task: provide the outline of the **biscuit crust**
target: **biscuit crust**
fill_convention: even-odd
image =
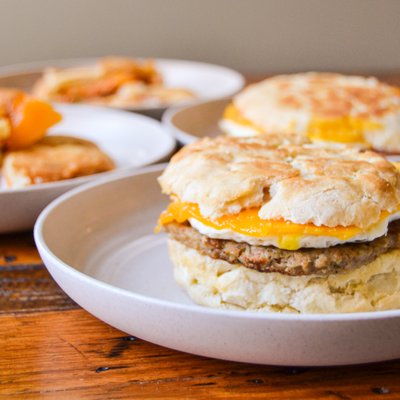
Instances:
[[[385,84],[372,77],[346,76],[334,73],[308,73],[276,76],[250,86],[237,95],[233,100],[234,106],[242,116],[258,128],[266,132],[294,132],[305,135],[310,135],[314,121],[324,121],[328,124],[337,121],[342,121],[345,126],[350,120],[357,121],[358,129],[362,131],[363,140],[373,148],[380,151],[393,152],[400,152],[400,92],[399,88]]]
[[[400,250],[393,250],[381,255],[373,261],[353,270],[346,270],[340,273],[326,276],[315,275],[297,276],[289,276],[278,273],[265,273],[200,254],[199,252],[176,241],[169,239],[168,244],[171,259],[174,265],[174,278],[188,293],[195,302],[209,307],[240,310],[248,310],[264,312],[303,313],[342,313],[400,309]]]
[[[28,148],[21,150],[7,152],[4,157],[3,172],[7,187],[12,188],[18,188],[28,186],[33,184],[51,182],[83,176],[108,171],[114,168],[114,162],[92,142],[77,138],[62,136],[47,136],[39,142]]]
[[[185,147],[174,156],[159,180],[164,193],[177,196],[181,201],[197,203],[203,216],[213,218],[239,212],[243,209],[253,207],[260,208],[258,216],[263,219],[285,220],[301,224],[311,223],[318,226],[354,226],[366,228],[379,221],[384,210],[391,213],[397,212],[400,202],[400,174],[392,164],[379,154],[342,145],[328,146],[313,144],[300,146],[286,143],[282,144],[275,143],[268,137],[259,136],[248,138],[221,137],[214,139],[206,138]]]
[[[364,118],[379,117],[391,112],[400,112],[399,94],[399,89],[381,82],[374,78],[365,78],[357,76],[347,76],[329,73],[311,73],[276,76],[250,86],[234,98],[234,103],[246,117],[258,122],[262,125],[267,125],[268,113],[265,108],[261,113],[261,106],[267,106],[297,110],[301,110],[322,118],[337,118],[349,116]]]

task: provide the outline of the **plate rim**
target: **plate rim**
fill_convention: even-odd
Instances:
[[[232,101],[234,96],[228,96],[228,97],[217,99],[205,100],[194,104],[190,104],[171,108],[166,110],[162,116],[161,121],[162,124],[165,128],[168,133],[179,142],[185,145],[189,144],[197,140],[199,140],[207,136],[198,137],[190,134],[179,128],[173,124],[172,119],[178,114],[192,108],[204,106],[206,104],[218,103]]]
[[[73,185],[79,185],[99,179],[104,179],[113,175],[128,174],[139,168],[161,162],[170,156],[174,151],[177,145],[176,140],[167,133],[165,127],[158,121],[150,117],[140,114],[131,112],[121,109],[115,109],[103,106],[84,104],[76,104],[52,103],[55,107],[68,108],[72,110],[87,109],[91,112],[98,111],[102,111],[106,113],[120,115],[136,120],[140,120],[151,125],[158,130],[160,134],[164,136],[167,141],[167,146],[165,151],[159,156],[150,158],[149,160],[138,166],[129,166],[95,174],[73,178],[52,182],[40,183],[21,188],[0,188],[0,196],[9,195],[20,193],[28,193],[43,190],[59,189]]]
[[[88,285],[99,285],[103,289],[113,292],[117,295],[127,296],[136,301],[177,310],[183,312],[188,312],[208,316],[220,317],[236,319],[247,319],[271,321],[312,322],[341,322],[369,321],[387,319],[400,318],[400,310],[392,310],[346,313],[332,313],[328,314],[318,313],[313,314],[309,313],[302,314],[266,313],[254,311],[245,311],[218,309],[198,305],[194,303],[190,305],[177,303],[172,301],[159,299],[141,294],[115,286],[84,273],[69,265],[54,254],[45,242],[43,235],[43,227],[47,219],[54,209],[64,202],[80,194],[79,193],[88,191],[96,187],[106,185],[118,180],[133,179],[135,176],[157,172],[161,172],[167,164],[164,163],[140,168],[130,174],[122,176],[114,176],[100,181],[87,183],[76,188],[62,195],[46,206],[39,216],[34,227],[34,238],[36,245],[41,252],[54,261],[55,261],[56,267],[76,279],[84,280]]]

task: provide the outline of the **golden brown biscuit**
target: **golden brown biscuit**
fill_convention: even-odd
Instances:
[[[376,79],[325,73],[305,73],[300,74],[276,76],[250,86],[236,96],[226,111],[221,124],[224,131],[233,136],[247,136],[273,132],[293,132],[307,136],[313,141],[322,141],[356,143],[382,151],[391,152],[400,152],[400,89],[380,82]]]
[[[83,139],[61,136],[49,136],[32,146],[23,150],[13,151],[6,153],[4,157],[3,170],[3,175],[7,188],[20,188],[35,184],[58,181],[108,171],[115,167],[113,161],[93,143]]]
[[[400,203],[400,177],[395,167],[382,156],[370,151],[363,151],[347,146],[321,146],[316,144],[300,145],[273,143],[269,137],[241,138],[223,137],[212,139],[207,138],[187,146],[173,157],[166,170],[159,179],[164,193],[177,196],[180,201],[198,204],[202,216],[214,218],[228,214],[237,213],[246,208],[259,208],[258,215],[261,219],[283,220],[299,224],[311,223],[318,226],[334,227],[338,225],[364,228],[379,221],[383,211],[393,213],[397,211]]]
[[[223,260],[205,256],[198,251],[173,240],[169,240],[169,252],[174,265],[174,275],[176,280],[188,293],[196,303],[210,307],[217,308],[266,312],[301,313],[341,313],[375,311],[400,308],[400,250],[398,249],[385,253],[374,260],[356,269],[339,271],[341,272],[324,276],[317,275],[289,276],[278,273],[265,273],[247,268],[240,264],[232,264]]]

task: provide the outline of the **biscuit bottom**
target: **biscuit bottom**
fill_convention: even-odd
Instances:
[[[195,250],[169,238],[168,243],[170,256],[174,266],[174,277],[196,303],[210,307],[219,308],[268,312],[303,313],[340,313],[374,311],[400,308],[400,250],[392,250],[380,256],[372,262],[356,269],[326,276],[315,275],[299,276],[289,276],[278,273],[264,273],[244,267],[238,264],[231,264],[225,261],[204,256]]]

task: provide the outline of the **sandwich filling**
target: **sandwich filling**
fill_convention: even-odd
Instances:
[[[281,130],[286,133],[301,134],[305,134],[311,142],[316,142],[320,141],[327,142],[333,142],[357,144],[362,144],[367,147],[371,146],[366,139],[366,132],[375,132],[382,131],[384,127],[382,120],[380,122],[367,119],[345,116],[337,118],[322,118],[317,116],[309,118],[304,117],[297,119],[294,117],[287,122],[286,126],[273,126],[269,129],[263,128],[244,116],[232,102],[225,110],[221,124],[223,131],[233,136],[241,137],[245,137],[268,133]]]
[[[400,221],[396,221],[400,216],[400,212],[388,216],[384,211],[381,221],[366,232],[357,227],[347,227],[339,226],[333,228],[309,224],[303,225],[282,221],[262,221],[254,210],[247,210],[236,215],[224,216],[213,221],[201,216],[196,205],[174,201],[160,216],[158,230],[162,228],[169,233],[170,238],[206,256],[236,264],[262,272],[277,272],[289,275],[303,275],[336,273],[342,270],[353,269],[371,262],[381,255],[395,249],[400,249]],[[325,246],[309,246],[319,238],[323,238],[320,242]]]
[[[355,268],[368,264],[381,255],[395,249],[400,249],[400,222],[396,221],[391,224],[387,234],[372,241],[361,243],[349,243],[324,249],[304,248],[293,251],[277,248],[273,246],[257,246],[231,240],[219,239],[214,239],[200,233],[188,224],[171,223],[165,226],[170,238],[206,256],[226,261],[232,264],[236,264],[262,272],[276,272],[293,276],[310,275],[314,274],[325,275]]]
[[[227,215],[213,220],[202,216],[197,205],[179,201],[175,197],[166,210],[160,215],[159,224],[169,235],[170,239],[180,243],[184,246],[212,259],[220,260],[264,273],[278,273],[291,276],[324,276],[358,268],[371,263],[384,254],[400,249],[400,220],[400,212],[392,213],[382,212],[380,221],[364,231],[356,226],[344,227],[346,226],[329,227],[310,224],[297,224],[286,221],[261,220],[256,209],[245,210],[237,214]]]
[[[350,242],[370,241],[387,233],[389,223],[400,218],[400,212],[390,213],[382,210],[380,220],[365,229],[355,226],[338,226],[332,227],[315,225],[311,223],[305,224],[299,224],[282,220],[268,220],[260,218],[258,214],[259,209],[253,208],[244,210],[239,213],[227,215],[213,219],[204,217],[201,213],[197,204],[173,201],[161,215],[159,221],[159,225],[163,226],[173,222],[182,223],[189,222],[192,227],[211,238],[232,240],[256,245],[273,246],[287,250],[296,250],[302,247],[322,248]]]

